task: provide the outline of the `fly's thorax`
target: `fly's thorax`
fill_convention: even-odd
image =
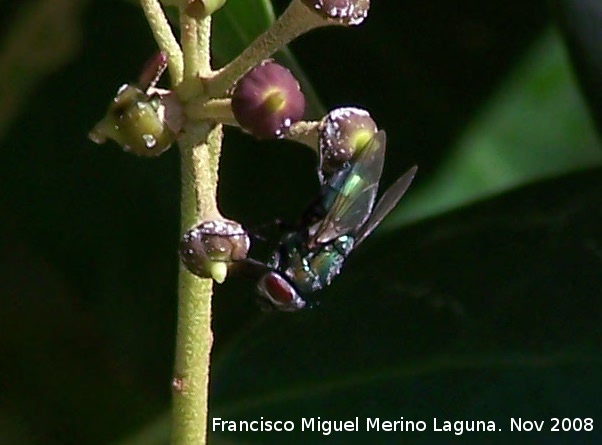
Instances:
[[[268,266],[275,269],[287,268],[289,264],[299,260],[297,258],[301,256],[305,250],[304,244],[305,242],[305,238],[301,232],[287,232],[281,239],[277,250],[273,254]]]
[[[349,235],[344,235],[337,238],[333,243],[336,250],[342,255],[346,257],[350,254],[353,249],[355,245],[355,238]]]
[[[283,269],[284,273],[302,294],[314,292],[328,286],[331,282],[340,272],[346,258],[353,249],[354,241],[353,237],[344,235],[328,243],[320,245],[316,249],[309,251],[304,255],[300,255],[298,251],[293,255],[289,257],[289,261],[286,268]]]
[[[311,227],[322,220],[326,215],[328,210],[332,204],[334,197],[333,193],[329,193],[331,189],[328,184],[324,184],[321,189],[320,193],[310,204],[305,210],[301,218],[300,227],[306,227],[308,232]],[[325,196],[328,196],[329,201],[325,201]]]

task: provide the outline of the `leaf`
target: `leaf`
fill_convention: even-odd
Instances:
[[[602,35],[602,4],[597,0],[554,0],[554,4],[558,20],[566,40],[577,75],[600,134],[602,135],[602,53],[601,49]]]
[[[395,233],[374,242],[368,241],[350,258],[342,275],[320,297],[321,303],[316,309],[295,314],[270,314],[261,322],[239,333],[239,337],[215,358],[212,379],[211,417],[232,420],[292,420],[296,431],[286,434],[286,443],[393,443],[400,433],[378,434],[364,432],[366,418],[424,420],[429,428],[422,434],[403,434],[403,443],[452,443],[454,433],[433,433],[433,420],[493,420],[502,432],[482,434],[467,434],[462,443],[482,443],[486,434],[505,444],[515,436],[509,430],[510,417],[545,420],[548,427],[541,440],[549,439],[550,417],[600,417],[601,374],[602,220],[602,168],[527,187],[492,200]],[[326,420],[360,419],[360,433],[302,433],[301,418],[318,418]],[[250,443],[282,443],[282,433],[223,433],[224,437]],[[580,443],[596,443],[596,438],[578,433],[563,433]]]
[[[275,17],[270,0],[228,0],[225,6],[213,15],[213,33],[212,46],[213,56],[217,59],[218,65],[222,65],[233,59],[251,42],[271,25]]]
[[[465,131],[454,150],[433,177],[421,177],[419,171],[412,190],[389,222],[390,227],[434,215],[533,181],[590,166],[600,165],[602,158],[599,142],[580,96],[573,82],[569,65],[557,34],[548,33],[532,49],[523,62],[500,88],[489,104]]]

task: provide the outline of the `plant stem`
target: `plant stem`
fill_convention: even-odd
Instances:
[[[192,100],[188,102],[185,112],[186,116],[190,119],[196,120],[203,119],[209,119],[230,125],[239,126],[232,111],[230,98],[224,98],[222,99],[212,99],[208,101],[202,100],[198,101]]]
[[[212,334],[210,326],[211,318],[211,305],[212,279],[201,279],[193,275],[181,265],[179,276],[178,326],[177,333],[176,361],[174,373],[173,390],[172,445],[200,445],[206,443],[207,421],[207,397],[209,360],[212,343]]]
[[[183,102],[187,102],[200,95],[203,91],[203,84],[198,81],[199,76],[204,77],[210,77],[212,74],[210,59],[211,16],[198,20],[188,16],[183,9],[180,12],[181,39],[184,55],[184,81],[178,85],[178,95]]]
[[[208,76],[212,73],[211,62],[211,16],[208,16],[200,21],[198,27],[198,43],[199,65],[199,74],[202,76]]]
[[[210,358],[213,336],[211,328],[211,301],[213,280],[202,279],[190,273],[184,266],[180,264],[178,296],[178,315],[173,386],[173,408],[172,445],[201,445],[206,443]],[[181,154],[181,234],[200,221],[220,218],[216,199],[219,161],[223,133],[221,125],[215,125],[207,121],[196,121],[192,120],[184,129],[178,141]],[[211,18],[206,18],[195,24],[190,17],[182,17],[182,45],[184,49],[184,85],[192,85],[191,81],[201,72],[206,73],[210,70],[209,40]],[[188,89],[181,97],[194,92]]]
[[[199,72],[200,55],[198,49],[198,20],[187,15],[182,8],[180,11],[180,18],[181,40],[184,62],[184,79],[193,79]]]
[[[162,8],[158,0],[140,0],[141,6],[144,12],[155,39],[161,51],[165,53],[167,57],[168,68],[170,75],[172,85],[177,85],[183,80],[183,58],[182,51],[175,38]]]
[[[193,445],[204,444],[206,440],[210,355],[213,338],[211,328],[211,308],[212,280],[195,277],[181,264],[179,274],[179,286],[178,317],[173,388],[173,412],[172,445]],[[187,129],[179,142],[181,153],[182,186],[181,197],[181,227],[182,233],[199,221],[213,219],[219,216],[216,202],[217,172],[222,135],[222,126],[209,127],[209,124],[197,125],[193,128]],[[205,141],[198,145],[198,140]]]
[[[320,123],[319,121],[299,121],[292,125],[284,135],[284,138],[304,144],[313,150],[317,152],[319,151],[319,138],[318,131]]]
[[[273,23],[271,27],[262,34],[254,41],[238,56],[214,75],[205,80],[206,94],[211,98],[222,96],[237,80],[258,63],[267,58],[298,36],[314,28],[337,23],[327,21],[313,12],[299,0],[292,0],[288,7],[278,19]]]

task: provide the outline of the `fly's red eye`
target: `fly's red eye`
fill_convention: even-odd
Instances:
[[[293,299],[294,295],[294,291],[288,282],[279,275],[274,273],[270,273],[266,275],[264,282],[265,284],[266,291],[270,294],[271,298],[283,304],[289,304]]]
[[[305,302],[299,295],[297,291],[292,284],[279,274],[275,272],[269,272],[261,278],[257,286],[260,293],[269,300],[272,305],[277,309],[283,311],[295,311],[305,307]]]

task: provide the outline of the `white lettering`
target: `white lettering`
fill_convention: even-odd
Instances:
[[[541,422],[527,420],[523,421],[522,418],[518,418],[518,421],[511,417],[511,431],[531,431],[535,429],[537,431],[543,431],[544,421],[539,421]]]
[[[495,421],[461,421],[463,420],[453,421],[444,420],[439,426],[435,417],[433,420],[433,431],[440,432],[452,432],[456,435],[461,435],[465,432],[494,431],[496,431]]]
[[[341,421],[323,420],[319,417],[315,418],[302,418],[301,430],[303,431],[307,430],[320,432],[326,436],[330,435],[332,432],[355,431],[359,431],[359,418],[357,417],[353,420]]]
[[[314,418],[306,419],[307,418],[302,418],[302,422],[301,429],[302,431],[309,430],[314,431]]]
[[[382,421],[378,418],[366,418],[366,431],[372,430],[390,432],[402,432],[425,431],[427,427],[426,422],[422,421],[404,420],[404,418],[400,416],[400,420],[390,421],[386,420]]]
[[[250,420],[252,421],[245,420],[235,421],[223,420],[220,418],[212,418],[212,428],[214,432],[222,431],[221,432],[227,431],[232,432],[259,432],[257,431],[268,432],[275,431],[282,432],[283,430],[289,432],[294,430],[294,422],[290,421],[283,421],[279,420],[277,421],[265,420],[262,416],[259,420]]]

